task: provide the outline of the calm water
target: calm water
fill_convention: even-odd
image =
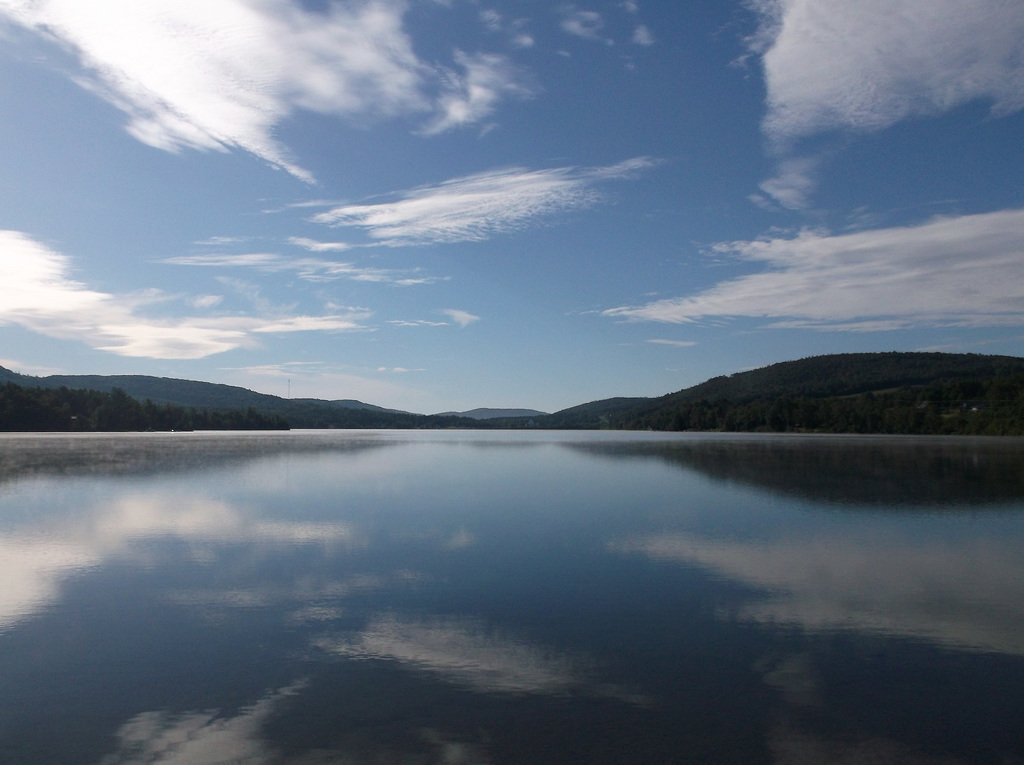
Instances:
[[[314,432],[265,435],[0,436],[0,762],[33,764],[208,763],[999,763],[1024,763],[1024,441],[590,433]]]

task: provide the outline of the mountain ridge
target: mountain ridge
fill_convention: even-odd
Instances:
[[[548,413],[542,412],[538,410],[517,408],[490,408],[482,407],[460,412],[450,411],[436,414],[435,416],[441,417],[456,416],[467,417],[478,420],[485,420],[510,418],[548,416]]]
[[[108,391],[119,389],[131,397],[159,404],[220,411],[253,409],[263,414],[281,416],[293,427],[309,428],[536,427],[548,429],[628,428],[678,429],[693,419],[680,419],[680,412],[689,412],[697,406],[721,409],[780,399],[824,400],[972,379],[991,379],[1024,374],[1024,358],[1012,356],[893,351],[872,353],[826,354],[770,364],[760,368],[714,377],[696,385],[657,397],[617,397],[584,403],[549,414],[530,409],[479,408],[467,411],[425,415],[384,408],[352,399],[287,399],[225,384],[142,375],[53,375],[37,378],[0,367],[0,383],[43,388],[75,388]]]

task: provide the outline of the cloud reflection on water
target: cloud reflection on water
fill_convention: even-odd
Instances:
[[[633,704],[646,705],[647,699],[617,686],[595,682],[588,662],[530,642],[497,629],[489,629],[476,620],[456,617],[439,617],[423,620],[406,619],[388,613],[373,620],[352,639],[325,637],[316,642],[317,647],[332,653],[351,658],[395,661],[407,667],[433,674],[450,683],[486,693],[535,694],[561,696],[577,694],[613,698]]]
[[[270,742],[266,728],[275,718],[287,713],[286,708],[289,698],[301,693],[308,683],[300,681],[289,686],[269,692],[252,705],[233,715],[224,714],[219,710],[190,711],[179,713],[163,711],[146,711],[125,722],[116,732],[117,749],[100,760],[98,765],[275,765],[353,765],[357,763],[436,763],[440,765],[486,765],[491,761],[480,744],[462,740],[432,728],[404,731],[401,740],[361,740],[359,735],[349,736],[339,748],[315,749],[291,753],[283,751]]]
[[[111,504],[97,504],[86,512],[47,525],[45,529],[30,529],[0,533],[0,568],[4,573],[0,594],[0,632],[58,600],[62,581],[104,561],[123,559],[143,562],[155,552],[137,543],[160,538],[186,542],[188,557],[200,564],[215,559],[217,545],[244,543],[270,545],[316,544],[350,549],[363,543],[352,525],[340,522],[323,523],[269,521],[251,518],[229,503],[203,497],[137,493],[121,497]]]
[[[1024,560],[1020,559],[1018,540],[993,537],[947,543],[875,531],[868,533],[770,540],[712,539],[685,532],[651,534],[615,543],[610,548],[619,553],[638,553],[655,560],[698,566],[765,591],[764,597],[746,601],[734,611],[720,615],[771,624],[790,623],[811,630],[851,629],[924,639],[960,648],[1024,655]]]
[[[302,682],[268,694],[235,716],[222,716],[216,710],[175,714],[164,711],[150,711],[139,714],[120,727],[117,733],[119,744],[117,751],[103,758],[99,765],[132,765],[146,763],[158,763],[162,765],[227,765],[241,763],[256,765],[282,761],[260,736],[261,729],[283,699],[295,693],[302,687]]]

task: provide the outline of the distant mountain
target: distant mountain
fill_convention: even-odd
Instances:
[[[117,389],[140,401],[220,412],[253,410],[260,415],[281,418],[292,428],[490,428],[712,430],[816,430],[833,432],[1024,433],[1024,358],[970,354],[893,352],[822,355],[710,379],[697,385],[656,398],[612,398],[582,404],[548,415],[533,409],[477,409],[429,416],[393,410],[353,400],[286,399],[228,385],[136,375],[57,375],[35,378],[0,367],[0,384],[11,383],[22,387],[84,389],[107,392]],[[954,419],[954,408],[980,413],[978,417]]]
[[[485,408],[477,408],[472,410],[461,412],[447,412],[435,415],[439,417],[457,416],[466,417],[476,420],[492,420],[494,419],[547,416],[547,413],[531,409],[507,409]]]
[[[435,427],[473,427],[476,421],[470,418],[452,417],[437,419],[423,415],[388,409],[354,400],[287,399],[234,386],[189,380],[138,375],[55,375],[40,377],[25,375],[0,367],[0,384],[12,383],[23,387],[84,389],[105,392],[120,389],[129,396],[140,401],[149,400],[156,404],[216,411],[243,411],[251,408],[263,414],[280,416],[293,428],[412,428]]]

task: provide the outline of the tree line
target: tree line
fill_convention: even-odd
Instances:
[[[129,396],[118,387],[108,392],[82,389],[22,387],[11,382],[0,387],[0,431],[73,432],[111,431],[234,430],[275,430],[288,429],[288,422],[278,415],[262,413],[251,407],[243,410],[209,410],[165,404],[160,405],[148,400],[141,402]]]
[[[753,432],[803,432],[958,435],[1024,435],[1024,373],[985,379],[965,379],[920,386],[905,386],[894,390],[818,398],[785,395],[738,403],[726,399],[685,401],[670,407],[661,406],[609,418],[608,427],[621,429],[682,430]]]

